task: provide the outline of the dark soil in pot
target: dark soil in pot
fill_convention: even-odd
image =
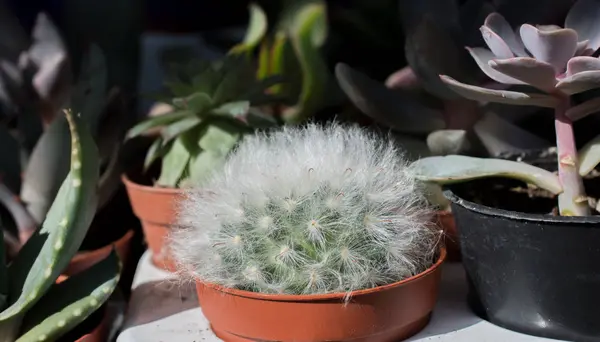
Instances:
[[[490,178],[452,186],[446,193],[452,201],[452,208],[460,238],[462,259],[470,284],[469,303],[477,314],[495,324],[513,330],[533,335],[572,341],[600,341],[600,328],[597,311],[600,304],[600,216],[580,217],[563,217],[555,216],[556,199],[548,193],[529,187],[518,181]],[[587,193],[597,198],[600,194],[600,178],[595,174],[585,180]],[[555,156],[551,153],[531,163],[554,170]],[[536,153],[521,157],[531,161],[542,155]]]

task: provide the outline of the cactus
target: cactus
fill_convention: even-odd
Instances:
[[[400,151],[391,143],[385,144],[377,137],[357,127],[345,127],[334,123],[323,128],[314,124],[305,127],[291,126],[270,133],[247,136],[227,160],[222,172],[216,172],[202,188],[189,189],[186,198],[181,201],[179,211],[181,228],[171,236],[172,250],[183,272],[194,278],[228,287],[263,293],[300,294],[345,293],[392,283],[422,272],[433,263],[439,234],[429,225],[431,212],[426,205],[420,188]]]
[[[114,252],[103,261],[81,274],[57,285],[56,280],[78,250],[96,212],[97,198],[97,183],[99,175],[98,152],[90,132],[70,111],[65,111],[71,137],[71,160],[69,173],[63,182],[43,224],[27,242],[9,266],[1,264],[0,301],[0,342],[24,341],[37,341],[54,340],[87,317],[101,305],[113,291],[119,278],[120,268],[118,258]]]

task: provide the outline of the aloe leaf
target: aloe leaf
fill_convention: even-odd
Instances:
[[[586,144],[579,152],[578,161],[579,159],[579,173],[581,176],[585,176],[591,172],[600,162],[600,136],[597,136]]]
[[[56,340],[82,322],[101,306],[110,296],[118,284],[121,268],[119,258],[114,250],[106,258],[84,271],[69,278],[65,281],[53,286],[40,301],[27,312],[22,323],[22,329],[25,333],[16,342],[32,342]]]
[[[365,75],[342,63],[337,63],[335,73],[340,86],[355,106],[364,113],[380,123],[400,132],[411,133],[428,133],[435,130],[443,129],[445,125],[441,112],[430,109],[422,105],[406,93],[389,89]]]
[[[549,95],[537,94],[529,94],[520,92],[512,91],[488,89],[459,82],[448,76],[440,75],[441,80],[445,83],[454,91],[458,94],[468,99],[476,101],[492,102],[517,105],[525,105],[547,107],[554,108],[558,101],[553,97]]]
[[[142,134],[151,129],[159,127],[165,126],[174,122],[182,119],[186,117],[194,115],[191,111],[187,110],[183,110],[148,118],[131,128],[126,135],[126,138],[129,139],[136,137]]]
[[[290,33],[291,42],[301,67],[302,71],[302,86],[298,102],[295,106],[290,108],[283,113],[283,116],[286,121],[292,123],[299,123],[319,110],[322,105],[329,77],[329,71],[320,53],[318,47],[322,45],[326,39],[327,35],[327,22],[326,5],[323,3],[310,3],[303,6],[297,13],[291,26]]]
[[[71,134],[71,158],[70,171],[61,186],[42,226],[27,242],[9,267],[10,289],[12,297],[10,306],[0,314],[0,321],[4,321],[22,313],[35,304],[50,287],[68,264],[79,248],[94,217],[97,206],[97,197],[96,188],[99,177],[98,152],[91,135],[86,126],[80,124],[80,120],[67,111],[66,114]]]
[[[235,46],[231,49],[230,53],[240,53],[244,52],[248,53],[258,46],[265,35],[267,31],[268,21],[265,13],[260,6],[252,2],[249,6],[250,17],[249,24],[243,42]]]
[[[162,157],[162,166],[160,175],[157,181],[157,185],[165,187],[169,187],[173,188],[177,187],[179,182],[183,176],[191,156],[185,146],[181,135],[176,138],[171,146]]]
[[[547,190],[555,194],[559,194],[563,191],[557,175],[553,173],[531,165],[519,162],[499,159],[488,159],[454,155],[448,156],[439,156],[423,158],[413,163],[418,179],[429,182],[433,182],[441,184],[449,184],[467,181],[480,178],[491,177],[504,177],[520,180]]]

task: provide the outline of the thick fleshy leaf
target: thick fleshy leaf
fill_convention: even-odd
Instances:
[[[156,185],[160,186],[174,188],[178,186],[183,176],[191,156],[186,148],[182,136],[184,135],[179,135],[174,141],[170,148],[165,154],[162,159],[162,166],[160,175]]]
[[[461,154],[470,147],[467,137],[467,132],[464,130],[449,130],[441,130],[430,133],[427,138],[427,143],[432,155],[440,155]]]
[[[564,72],[566,64],[570,58],[574,56],[577,46],[578,37],[577,32],[571,29],[563,29],[551,31],[545,31],[528,24],[523,24],[520,29],[521,38],[525,46],[532,55],[537,59],[550,64],[554,67],[556,75]]]
[[[600,111],[600,97],[597,97],[572,107],[568,109],[565,113],[567,117],[573,121],[577,121],[589,115]]]
[[[581,72],[590,71],[600,70],[600,59],[595,57],[583,56],[577,56],[579,57],[574,57],[567,62],[566,77],[569,77],[573,75]]]
[[[513,52],[503,39],[494,32],[487,26],[481,26],[480,30],[485,41],[487,45],[497,58],[513,58],[514,56]]]
[[[464,84],[444,75],[439,76],[453,91],[466,98],[477,101],[493,102],[500,103],[518,105],[529,105],[554,108],[557,102],[557,100],[551,96],[540,94],[529,94],[520,92],[512,91],[488,89],[480,87]]]
[[[127,133],[126,138],[130,139],[140,135],[153,128],[165,126],[190,116],[194,116],[194,113],[188,110],[183,110],[160,115],[147,118],[134,126]]]
[[[340,86],[355,106],[364,113],[380,123],[400,132],[413,133],[426,133],[444,128],[445,124],[441,113],[421,105],[415,98],[403,92],[389,89],[365,75],[342,63],[338,63],[335,69],[335,73]]]
[[[600,87],[600,70],[596,71],[591,71],[581,72],[574,75],[566,78],[562,80],[557,83],[556,88],[566,94],[570,95],[582,92]]]
[[[541,149],[551,147],[551,143],[537,136],[506,120],[492,111],[488,111],[482,117],[473,127],[474,132],[477,135],[488,152],[490,156],[497,156],[509,152],[516,153],[534,149]]]
[[[580,41],[583,40],[589,40],[588,46],[595,51],[600,47],[600,19],[600,2],[596,0],[579,0],[570,9],[565,20],[565,27],[573,29],[577,32]]]
[[[516,57],[518,58],[502,59],[498,59],[492,60],[488,63],[491,68],[499,72],[519,80],[525,83],[546,91],[552,91],[557,81],[554,75],[554,68],[549,64],[531,57]]]
[[[575,55],[578,56],[589,56],[593,54],[594,53],[593,49],[588,46],[589,42],[588,40],[584,40],[577,43],[577,49]]]
[[[497,57],[490,50],[483,48],[478,47],[474,48],[467,47],[466,49],[471,55],[479,67],[487,76],[496,81],[500,83],[507,84],[526,84],[519,80],[499,72],[490,67],[489,62]]]
[[[424,158],[419,160],[414,163],[417,178],[423,181],[433,182],[441,184],[447,184],[463,182],[475,179],[489,177],[502,177],[520,180],[547,190],[555,194],[561,193],[562,189],[558,176],[553,173],[543,169],[524,163],[500,159],[490,159],[453,155],[449,156],[440,156]]]
[[[488,15],[485,20],[484,26],[488,28],[500,38],[510,49],[515,56],[524,57],[528,56],[523,45],[521,40],[516,38],[518,37],[515,32],[510,25],[503,16],[496,12],[495,12]],[[509,58],[507,57],[502,57],[493,50],[498,58]],[[489,45],[484,32],[484,38]]]
[[[253,50],[261,42],[267,31],[268,26],[267,16],[260,6],[252,2],[249,6],[250,17],[248,26],[243,42],[233,47],[230,52],[235,53],[246,51],[248,52]]]
[[[578,153],[579,167],[579,173],[582,177],[588,174],[600,163],[600,136],[597,136],[586,144]]]

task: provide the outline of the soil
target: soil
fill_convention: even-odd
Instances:
[[[465,183],[450,186],[453,192],[460,197],[475,203],[499,209],[534,214],[541,214],[558,215],[557,196],[547,191],[521,181],[504,178],[495,177],[476,180]],[[525,162],[555,172],[557,168],[556,159],[556,150],[552,148],[547,150],[537,151],[515,155],[503,156],[507,159]],[[584,185],[592,211],[592,215],[600,215],[595,209],[600,195],[600,171],[594,170],[584,178]]]

